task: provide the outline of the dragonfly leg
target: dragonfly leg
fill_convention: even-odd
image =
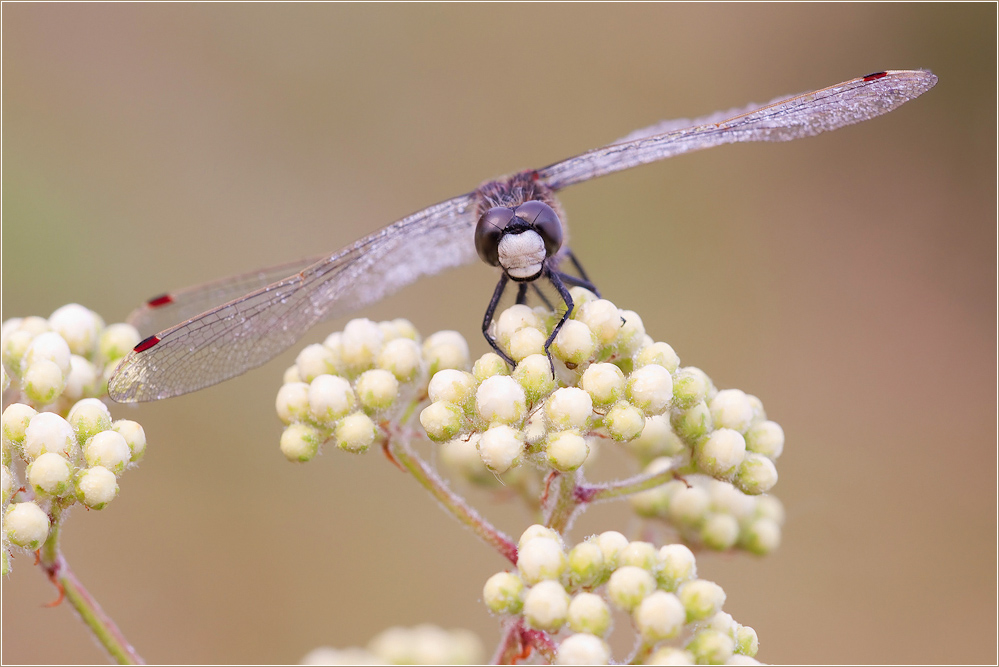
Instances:
[[[515,367],[516,363],[510,356],[499,347],[494,337],[490,335],[489,328],[492,322],[495,311],[501,299],[509,280],[507,275],[503,272],[493,294],[483,319],[482,331],[485,338],[495,352],[509,364]]]
[[[526,302],[528,283],[519,283],[516,301],[517,305],[525,305]]]
[[[545,294],[541,291],[536,282],[530,283],[539,299],[544,303],[547,308],[554,311],[554,307]]]
[[[569,292],[563,281],[567,276],[551,269],[546,266],[545,271],[545,275],[556,289],[566,305],[566,310],[549,335],[544,345],[544,349],[549,361],[553,379],[555,378],[555,370],[550,348],[555,338],[573,310],[573,301]]]

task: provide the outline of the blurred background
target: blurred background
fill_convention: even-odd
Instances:
[[[4,4],[2,316],[48,315],[60,305],[79,301],[112,322],[164,291],[341,247],[395,219],[516,169],[538,167],[600,145],[664,118],[689,117],[826,86],[885,68],[930,68],[941,78],[937,88],[886,117],[796,143],[729,146],[689,155],[572,187],[562,195],[576,252],[608,298],[640,314],[650,335],[673,345],[684,364],[702,368],[721,386],[757,394],[788,435],[775,492],[789,511],[781,548],[771,557],[702,555],[699,573],[725,587],[729,612],[759,632],[763,662],[864,663],[995,662],[996,654],[996,8],[994,4],[620,5],[490,5]],[[195,395],[111,412],[143,423],[150,444],[144,462],[121,478],[121,496],[103,512],[76,511],[66,525],[62,548],[77,573],[149,663],[293,663],[317,645],[362,645],[387,626],[427,622],[475,630],[491,652],[500,630],[480,601],[483,582],[507,563],[444,514],[421,488],[377,453],[355,458],[332,450],[308,465],[292,465],[280,454],[273,399],[295,349],[259,370]],[[47,609],[56,592],[23,554],[2,586],[4,663],[100,663],[105,659],[67,605]],[[418,283],[361,313],[375,320],[406,316],[424,333],[457,328],[477,356],[487,349],[478,327],[497,274],[474,264]],[[624,503],[591,511],[570,537],[637,525]],[[470,499],[506,531],[518,536],[532,517],[481,492]],[[315,329],[302,346],[344,326],[342,320]]]

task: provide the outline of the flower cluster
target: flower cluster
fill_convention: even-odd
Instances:
[[[783,432],[777,423],[767,420],[760,400],[737,389],[717,390],[703,370],[683,366],[672,347],[647,336],[639,316],[576,286],[572,291],[575,307],[551,345],[551,363],[543,346],[560,313],[516,304],[498,315],[492,328],[496,341],[518,363],[512,371],[499,355],[489,352],[470,365],[467,343],[456,332],[438,332],[420,346],[418,332],[405,320],[379,323],[356,319],[321,345],[307,346],[287,374],[277,399],[277,412],[287,426],[281,441],[282,450],[291,460],[310,460],[324,441],[332,438],[341,449],[365,452],[381,435],[376,423],[395,417],[425,399],[429,401],[418,415],[428,438],[445,446],[445,460],[471,480],[485,482],[531,461],[544,470],[571,472],[583,466],[599,438],[622,442],[644,465],[666,456],[679,474],[701,473],[730,482],[746,494],[764,494],[778,481],[774,462],[783,449]],[[482,465],[469,456],[474,449]]]
[[[632,495],[629,499],[632,506],[640,516],[661,519],[674,527],[685,542],[720,551],[737,548],[759,555],[769,554],[779,546],[784,515],[783,506],[776,497],[769,495],[750,496],[743,493],[729,483],[702,475],[692,474],[666,483],[655,488]],[[646,472],[654,472],[664,465],[668,465],[670,459],[657,459],[646,467]]]
[[[749,663],[758,650],[757,634],[752,628],[738,624],[722,608],[726,595],[718,584],[697,578],[694,555],[685,545],[667,545],[658,549],[649,542],[630,541],[620,533],[611,530],[591,537],[567,550],[557,532],[536,524],[527,529],[519,540],[517,566],[514,572],[499,572],[488,579],[483,590],[483,601],[493,613],[521,617],[527,626],[554,636],[561,633],[556,658],[558,664],[608,664],[612,658],[606,640],[612,629],[612,610],[628,614],[641,642],[634,659],[647,664],[722,664],[737,655]]]
[[[463,368],[469,365],[468,346],[461,334],[451,331],[438,332],[421,343],[413,325],[404,319],[378,323],[365,319],[354,319],[342,331],[331,334],[323,343],[308,346],[298,355],[295,365],[287,370],[276,400],[277,414],[287,426],[281,437],[280,450],[292,461],[312,460],[324,442],[332,439],[341,450],[357,453],[365,452],[381,437],[376,423],[394,417],[412,400],[425,394],[427,373],[445,369]]]
[[[473,632],[459,629],[445,630],[429,623],[410,628],[394,627],[386,629],[371,640],[365,649],[356,647],[341,649],[322,647],[313,650],[303,658],[301,665],[359,665],[363,664],[434,665],[482,664],[485,656],[481,641]]]
[[[126,323],[106,327],[99,316],[80,305],[70,304],[55,311],[47,320],[39,317],[15,318],[2,325],[3,393],[24,402],[10,402],[0,417],[2,444],[3,568],[4,574],[10,571],[9,547],[36,549],[48,538],[53,520],[76,501],[92,509],[102,509],[118,494],[117,476],[143,456],[147,442],[142,427],[132,420],[113,420],[106,405],[97,397],[106,391],[107,379],[118,361],[138,342],[138,332]],[[23,464],[24,484],[20,481],[14,461]]]

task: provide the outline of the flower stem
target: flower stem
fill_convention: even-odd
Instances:
[[[577,472],[557,474],[550,482],[554,487],[554,497],[545,521],[545,525],[561,534],[569,527],[572,517],[580,503],[577,494]],[[548,489],[550,494],[552,489]]]
[[[56,503],[51,510],[53,521],[48,538],[38,552],[39,562],[50,580],[59,590],[60,595],[55,604],[65,598],[73,607],[101,645],[118,664],[146,664],[142,658],[125,638],[120,630],[76,577],[61,554],[58,544],[62,506]]]
[[[675,478],[676,474],[675,468],[671,468],[653,473],[637,475],[627,479],[603,484],[580,484],[576,486],[575,495],[577,502],[585,503],[605,501],[629,495],[657,487]]]
[[[464,499],[452,491],[440,477],[422,460],[409,443],[410,433],[400,433],[396,429],[394,435],[402,436],[390,438],[387,446],[395,459],[413,475],[415,479],[435,497],[445,510],[472,530],[481,539],[496,549],[514,565],[517,561],[517,546],[508,536],[494,526],[466,503]]]

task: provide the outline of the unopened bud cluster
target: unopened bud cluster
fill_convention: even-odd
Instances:
[[[556,372],[554,379],[543,345],[559,314],[516,304],[496,317],[492,333],[500,346],[518,363],[512,371],[497,354],[487,353],[476,361],[470,372],[457,368],[436,373],[428,384],[430,403],[419,417],[431,440],[447,444],[445,460],[474,480],[484,477],[469,459],[474,449],[487,470],[502,475],[529,459],[545,469],[570,472],[584,464],[597,437],[622,442],[644,463],[660,457],[673,457],[673,468],[685,473],[699,472],[731,482],[747,494],[763,494],[777,482],[775,461],[783,449],[783,432],[778,424],[767,420],[760,400],[735,389],[718,391],[703,370],[682,366],[673,348],[646,335],[640,317],[580,288],[573,288],[574,310],[553,341],[551,350]]]
[[[139,340],[138,332],[128,324],[106,326],[98,315],[75,303],[57,309],[48,319],[37,317],[17,318],[5,321],[0,332],[4,396],[20,401],[7,404],[0,416],[2,452],[3,574],[10,572],[10,547],[37,549],[48,537],[55,505],[62,511],[76,502],[99,511],[118,494],[117,478],[144,455],[147,440],[140,424],[130,420],[113,420],[107,407],[97,396],[106,392],[107,380],[117,363]]]
[[[458,629],[446,630],[430,624],[425,624],[410,628],[400,627],[389,628],[373,638],[365,648],[355,647],[343,649],[321,647],[313,650],[302,659],[301,665],[401,665],[405,664],[420,665],[444,665],[483,664],[485,657],[484,649],[478,636],[468,630]]]
[[[631,495],[628,501],[640,516],[664,520],[676,529],[685,542],[719,551],[741,549],[759,555],[769,554],[779,546],[784,515],[783,506],[776,497],[769,495],[749,496],[729,483],[698,474],[691,474],[646,491]],[[655,472],[669,464],[669,459],[656,459],[647,466],[646,472]]]
[[[281,438],[281,451],[292,461],[309,461],[318,453],[320,445],[329,440],[345,451],[358,453],[366,451],[380,438],[378,423],[396,416],[416,397],[425,391],[428,373],[444,369],[467,368],[469,364],[468,346],[461,334],[451,331],[438,332],[422,342],[414,326],[405,319],[376,323],[366,319],[356,319],[349,322],[343,331],[331,334],[323,343],[307,346],[299,355],[294,366],[288,369],[276,401],[277,414],[287,426]]]
[[[38,409],[45,408],[64,414],[72,403],[87,397],[97,397],[106,393],[107,381],[117,364],[139,341],[139,333],[131,325],[119,323],[106,326],[102,318],[92,311],[78,304],[69,304],[59,308],[47,319],[35,316],[8,319],[0,330],[0,356],[4,369],[4,391],[10,381],[20,393],[19,399]]]
[[[536,524],[525,531],[518,544],[517,570],[497,573],[488,579],[483,590],[483,601],[493,613],[522,617],[528,627],[559,637],[557,659],[558,664],[609,664],[611,656],[607,639],[612,629],[612,608],[629,614],[652,664],[672,655],[690,664],[720,664],[740,655],[742,660],[752,659],[759,647],[754,629],[737,624],[722,608],[726,595],[718,584],[697,578],[694,555],[686,546],[674,544],[657,548],[649,542],[630,541],[615,530],[595,535],[567,550],[557,532]]]

